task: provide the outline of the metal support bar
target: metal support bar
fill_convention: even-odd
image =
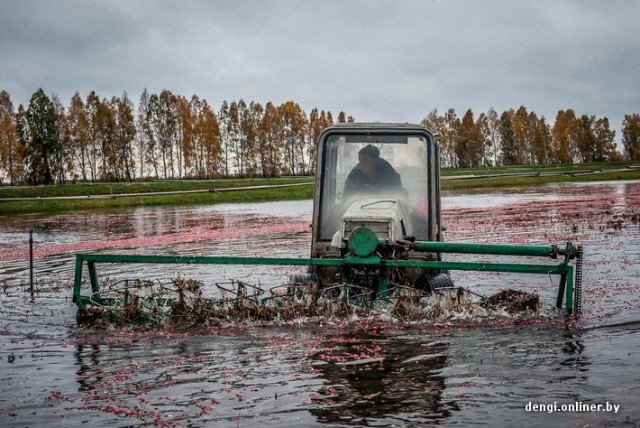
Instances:
[[[81,292],[82,273],[83,263],[83,259],[80,255],[76,257],[75,270],[74,281],[73,296],[72,301],[77,304],[81,303],[80,302]]]
[[[567,250],[558,248],[557,246],[533,246],[502,244],[482,244],[464,243],[442,242],[417,241],[410,244],[410,248],[419,252],[450,253],[483,254],[502,255],[531,256],[557,258],[558,255],[565,255]],[[388,245],[387,241],[383,239],[378,239],[378,245],[384,247]]]
[[[264,258],[244,257],[204,256],[200,257],[196,256],[149,255],[138,255],[90,254],[81,254],[76,257],[88,263],[130,263],[153,264],[220,264],[243,265],[290,265],[307,266],[311,265],[318,266],[333,266],[345,264],[342,259],[320,259],[298,258]]]
[[[561,309],[563,300],[565,294],[565,290],[567,281],[567,274],[565,273],[561,275],[557,294],[556,303],[556,307]]]
[[[92,292],[94,293],[94,295],[99,292],[99,286],[97,278],[97,275],[95,267],[95,262],[93,261],[88,261],[87,264]]]
[[[573,311],[573,293],[574,289],[573,284],[573,267],[569,266],[567,272],[567,277],[566,298],[565,302],[567,311],[570,315]]]
[[[388,288],[386,278],[382,276],[381,275],[379,279],[378,290],[378,297],[385,299],[388,297]]]
[[[517,264],[505,264],[477,262],[455,262],[433,261],[415,261],[393,260],[386,260],[383,265],[389,267],[403,267],[426,268],[472,271],[476,270],[481,271],[522,273],[547,274],[562,274],[566,269],[565,264],[551,265]]]
[[[30,291],[32,299],[33,299],[34,295],[34,281],[33,258],[33,230],[29,230],[29,261],[30,283]]]

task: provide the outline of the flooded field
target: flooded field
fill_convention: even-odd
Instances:
[[[552,310],[557,284],[556,278],[495,274],[453,273],[455,283],[485,294],[511,286],[539,294],[543,307],[540,316],[472,318],[417,322],[382,321],[378,318],[303,320],[281,324],[223,325],[175,330],[144,330],[127,327],[102,330],[77,327],[71,296],[75,254],[82,252],[147,254],[292,256],[309,257],[311,201],[169,208],[142,208],[102,213],[78,213],[42,218],[35,215],[0,219],[0,426],[237,426],[423,426],[427,425],[638,426],[640,418],[640,181],[564,185],[443,196],[443,217],[447,241],[546,245],[573,242],[584,247],[583,316],[578,322],[567,321]],[[238,268],[202,266],[136,266],[106,265],[98,270],[102,277],[195,278],[208,284],[232,278],[278,284],[296,269],[282,267]],[[34,231],[34,287],[30,289],[28,231]],[[569,404],[580,411],[566,411]]]

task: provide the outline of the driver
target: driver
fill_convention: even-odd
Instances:
[[[351,171],[346,179],[344,191],[344,196],[348,197],[361,192],[392,191],[403,189],[400,176],[389,162],[380,157],[379,148],[370,144],[363,148],[358,152],[359,162]]]

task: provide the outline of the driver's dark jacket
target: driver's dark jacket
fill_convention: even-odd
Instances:
[[[383,191],[388,190],[398,190],[402,188],[401,177],[389,163],[384,158],[378,158],[375,173],[373,177],[369,177],[361,170],[360,165],[356,165],[351,171],[348,176],[345,183],[344,195],[348,196],[361,191],[365,191],[370,185],[377,190]]]

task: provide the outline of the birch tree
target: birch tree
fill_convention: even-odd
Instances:
[[[24,173],[26,153],[25,147],[19,136],[18,130],[17,117],[9,94],[4,90],[0,92],[0,169],[6,173],[10,185],[15,185],[20,179]]]
[[[640,160],[640,114],[635,113],[633,114],[627,114],[624,116],[622,132],[622,144],[624,148],[626,157],[631,161]]]

